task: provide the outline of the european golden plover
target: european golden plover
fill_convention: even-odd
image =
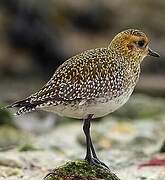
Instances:
[[[148,55],[156,57],[160,57],[157,53],[151,50],[148,45],[149,39],[142,31],[133,29],[128,29],[116,35],[111,42],[108,47],[88,50],[71,58],[66,61],[57,69],[52,77],[39,91],[24,99],[25,100],[18,101],[7,107],[9,108],[18,107],[19,109],[16,114],[18,115],[36,110],[43,110],[56,113],[61,116],[65,116],[80,119],[84,119],[83,129],[86,137],[86,142],[87,148],[85,160],[86,160],[93,165],[100,165],[107,166],[98,159],[90,135],[90,122],[92,118],[102,117],[114,111],[126,103],[133,91],[139,77],[140,71],[140,65],[143,59]]]

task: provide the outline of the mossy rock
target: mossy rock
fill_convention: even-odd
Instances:
[[[1,126],[0,129],[0,151],[4,151],[8,149],[17,147],[21,146],[25,144],[29,144],[30,143],[32,139],[31,140],[31,135],[27,133],[23,132],[20,130],[16,128],[9,126]]]
[[[15,124],[10,113],[7,109],[3,108],[2,104],[1,106],[0,104],[0,125],[6,125],[6,124],[11,126],[15,126]]]
[[[21,144],[18,148],[19,151],[22,152],[33,151],[35,151],[42,150],[38,148],[33,145],[32,142],[30,145],[30,142],[28,142],[24,144]]]
[[[116,175],[109,170],[104,168],[89,165],[85,160],[75,160],[77,161],[73,161],[69,162],[62,166],[58,167],[55,169],[44,178],[43,180],[120,180]]]

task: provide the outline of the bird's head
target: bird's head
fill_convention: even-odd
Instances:
[[[116,35],[111,42],[109,46],[109,48],[114,50],[117,55],[122,56],[128,59],[130,59],[141,62],[147,55],[157,57],[160,55],[149,48],[149,40],[147,36],[142,31],[133,29],[129,29],[124,31],[123,31]]]

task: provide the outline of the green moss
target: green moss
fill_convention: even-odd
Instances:
[[[75,179],[84,180],[102,180],[100,179],[109,180],[119,180],[119,178],[109,170],[107,169],[89,165],[85,160],[77,160],[75,161],[69,162],[64,165],[57,168],[53,170],[53,172],[47,175],[44,179],[45,180],[71,180]]]
[[[1,104],[0,107],[0,125],[6,125],[6,124],[11,126],[15,126],[15,125],[13,121],[12,117],[10,113],[6,108],[5,110]]]
[[[35,151],[40,150],[32,145],[34,144],[26,143],[21,145],[20,144],[20,148],[19,146],[18,149],[20,152],[29,151]]]

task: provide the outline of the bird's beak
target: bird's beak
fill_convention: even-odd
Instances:
[[[148,51],[148,55],[151,56],[156,57],[160,57],[160,55],[154,51],[149,48]]]

